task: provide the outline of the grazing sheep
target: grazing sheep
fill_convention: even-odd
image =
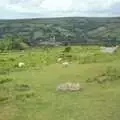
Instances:
[[[62,60],[62,58],[58,58],[57,61],[59,64]]]
[[[106,53],[111,53],[111,54],[115,52],[119,47],[120,46],[117,46],[113,47],[101,47],[100,46],[101,52]]]
[[[58,91],[78,91],[82,89],[79,83],[74,83],[66,82],[68,83],[58,85],[56,89]]]
[[[62,63],[63,67],[68,67],[69,66],[69,62],[64,62]]]
[[[18,62],[18,67],[20,67],[20,68],[25,66],[25,63],[21,62],[19,64]]]

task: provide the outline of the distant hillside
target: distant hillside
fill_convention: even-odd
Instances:
[[[119,42],[120,40],[120,19],[119,17],[113,18],[93,18],[73,17],[70,17],[66,18],[57,18],[35,19],[15,20],[0,20],[0,38],[7,34],[10,34],[14,36],[17,35],[22,36],[25,40],[26,42],[32,45],[38,45],[44,42],[59,42],[68,41],[72,43],[101,43],[105,41],[110,40],[114,42]]]

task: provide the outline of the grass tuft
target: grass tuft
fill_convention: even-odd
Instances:
[[[15,86],[15,90],[20,91],[27,91],[31,89],[29,85],[23,84],[16,84]]]
[[[5,77],[1,77],[0,80],[0,84],[8,83],[9,82],[13,81],[13,78]]]

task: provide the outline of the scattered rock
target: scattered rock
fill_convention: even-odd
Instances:
[[[69,62],[64,62],[62,63],[63,67],[68,67],[69,66]]]
[[[119,47],[120,46],[116,46],[114,47],[100,47],[101,51],[101,52],[106,53],[111,53],[111,54],[115,52],[116,52]]]
[[[57,86],[56,90],[59,91],[80,91],[82,88],[80,84],[79,83],[75,83],[67,82],[68,83],[61,84]]]

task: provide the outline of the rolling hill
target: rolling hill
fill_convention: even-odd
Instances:
[[[68,17],[64,18],[50,18],[34,19],[30,19],[10,20],[0,20],[0,38],[7,34],[15,36],[22,36],[25,40],[25,41],[31,45],[38,45],[46,41],[49,42],[59,42],[68,41],[72,43],[101,43],[108,39],[114,42],[119,42],[120,40],[120,17],[106,18],[93,18],[75,17]]]

